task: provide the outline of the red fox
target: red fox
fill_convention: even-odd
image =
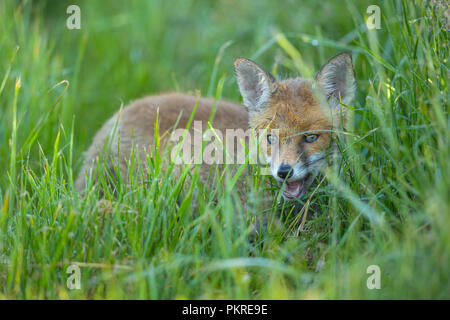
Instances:
[[[112,173],[114,164],[118,164],[123,180],[126,176],[128,159],[132,150],[138,150],[142,160],[154,144],[154,123],[158,119],[158,130],[161,135],[176,128],[185,128],[196,105],[197,105],[193,120],[202,122],[205,129],[213,111],[212,126],[215,130],[224,132],[228,129],[242,130],[253,129],[265,130],[266,136],[261,141],[261,148],[264,150],[271,173],[282,190],[283,197],[288,201],[302,198],[320,171],[327,164],[327,158],[336,148],[334,140],[335,132],[341,129],[345,121],[342,105],[348,105],[353,100],[355,92],[355,79],[351,56],[346,53],[340,53],[332,58],[322,66],[314,79],[294,78],[279,81],[255,62],[245,58],[237,58],[234,62],[234,69],[239,89],[243,98],[244,107],[238,104],[222,100],[216,102],[211,98],[197,98],[191,94],[171,93],[146,97],[135,101],[108,120],[95,136],[92,144],[85,155],[85,166],[81,171],[76,182],[76,190],[82,190],[86,187],[88,175],[95,172],[98,157],[109,140],[107,168]],[[275,146],[276,154],[272,154]]]

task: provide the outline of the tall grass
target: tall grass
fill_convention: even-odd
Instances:
[[[176,1],[136,1],[124,2],[80,1],[82,30],[67,30],[65,25],[67,1],[8,1],[0,1],[0,298],[136,298],[140,299],[215,298],[245,299],[370,298],[449,298],[450,242],[448,229],[450,210],[448,84],[449,41],[443,1],[326,1]],[[267,228],[256,241],[250,241],[251,220],[264,214],[258,210],[263,188],[270,188],[262,176],[250,181],[246,204],[250,215],[246,219],[231,177],[226,176],[214,191],[201,184],[196,170],[183,172],[188,179],[175,179],[170,170],[161,170],[168,157],[163,151],[147,158],[152,178],[143,186],[133,182],[128,189],[119,181],[117,194],[107,190],[102,201],[94,191],[79,196],[73,189],[73,181],[81,165],[81,155],[102,123],[126,102],[149,93],[172,90],[208,93],[236,101],[240,99],[232,73],[232,59],[238,56],[251,57],[281,77],[299,75],[310,76],[330,57],[341,50],[353,52],[359,95],[349,111],[350,122],[339,143],[343,160],[328,169],[325,180],[304,202],[304,212],[312,208],[321,213],[302,227],[301,216],[293,216],[274,191],[274,205]],[[365,29],[366,7],[372,4],[380,5],[382,17],[381,30]],[[66,268],[73,263],[81,267],[81,290],[68,290]],[[381,290],[369,290],[366,285],[369,265],[381,267]],[[278,219],[274,213],[282,207],[287,214]]]

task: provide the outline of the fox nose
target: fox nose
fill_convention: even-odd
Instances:
[[[289,178],[293,175],[293,171],[291,166],[290,165],[286,165],[282,164],[279,168],[277,174],[280,178],[284,179]]]

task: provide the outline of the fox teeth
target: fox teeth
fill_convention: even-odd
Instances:
[[[303,180],[299,180],[301,181],[289,182],[287,182],[286,185],[284,192],[283,192],[286,197],[290,198],[294,198],[299,196],[303,190]]]

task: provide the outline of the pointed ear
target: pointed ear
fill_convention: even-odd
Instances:
[[[277,87],[276,79],[268,72],[256,63],[246,58],[237,58],[234,62],[234,69],[239,89],[243,98],[243,102],[250,112],[259,112],[268,106],[271,98]]]
[[[325,63],[321,68],[317,74],[315,79],[322,87],[325,92],[332,107],[339,108],[339,103],[347,105],[351,103],[354,98],[356,89],[355,82],[355,78],[351,55],[347,53],[341,53],[331,58],[327,63]]]

